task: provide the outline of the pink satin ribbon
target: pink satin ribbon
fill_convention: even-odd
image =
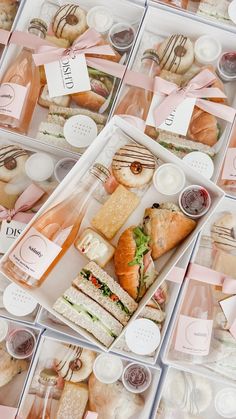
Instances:
[[[0,44],[7,45],[8,45],[9,40],[11,36],[11,32],[6,30],[0,29]]]
[[[82,54],[91,54],[100,55],[115,56],[115,53],[109,44],[101,45],[97,45],[102,41],[102,37],[98,32],[93,29],[89,29],[76,39],[71,47],[67,48],[61,48],[51,45],[42,45],[37,48],[37,52],[33,56],[35,63],[37,66],[59,60],[64,56],[68,56],[73,58],[77,55]],[[93,62],[92,56],[88,61]],[[102,62],[107,60],[100,59]]]
[[[31,209],[34,204],[45,194],[45,191],[33,184],[31,184],[20,196],[16,201],[14,209],[8,209],[1,205],[0,206],[0,221],[5,220],[9,221],[14,220],[24,223],[28,223],[32,218],[35,214],[26,213],[27,210]]]
[[[183,281],[184,276],[185,272],[185,269],[182,268],[177,266],[174,266],[168,275],[167,274],[166,280],[176,283],[181,284]]]
[[[226,294],[236,294],[236,279],[230,277],[220,272],[215,271],[211,269],[194,263],[190,263],[187,273],[187,278],[207,283],[211,285],[220,286],[222,287],[222,292]],[[233,337],[236,339],[236,319],[235,319],[229,330]]]
[[[185,87],[181,88],[174,83],[165,80],[159,77],[155,77],[154,88],[154,92],[164,94],[162,95],[167,95],[154,111],[155,122],[157,127],[161,125],[165,120],[178,106],[182,102],[187,98],[196,98],[196,106],[209,113],[217,117],[232,123],[235,116],[236,110],[231,107],[220,103],[212,102],[202,98],[226,98],[226,95],[218,88],[212,87],[208,87],[216,80],[216,76],[212,72],[207,69],[204,69],[192,79],[189,82]]]

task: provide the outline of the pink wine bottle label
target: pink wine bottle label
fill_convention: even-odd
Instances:
[[[61,247],[48,239],[32,227],[25,235],[23,238],[10,254],[9,259],[18,267],[27,274],[32,277],[39,280],[60,252],[61,251]]]
[[[235,181],[236,179],[236,148],[228,148],[228,150],[226,154],[224,166],[223,165],[222,178],[224,180],[230,180]]]
[[[177,328],[177,332],[175,344],[175,350],[188,354],[202,356],[207,356],[209,353],[211,338],[213,324],[213,320],[209,320],[196,318],[183,315],[180,314]]]
[[[20,119],[21,113],[26,99],[27,91],[27,87],[13,83],[4,83],[0,85],[0,114],[1,114],[18,119]]]

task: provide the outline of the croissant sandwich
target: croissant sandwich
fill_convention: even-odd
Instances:
[[[151,255],[154,260],[158,258],[176,246],[187,237],[196,226],[196,221],[192,220],[182,213],[178,206],[172,203],[165,203],[161,204],[154,204],[152,208],[148,208],[145,210],[144,221],[144,225],[143,229],[145,234],[149,236],[150,240],[149,244],[152,251]]]
[[[145,234],[141,228],[132,226],[124,231],[120,237],[117,246],[114,257],[115,271],[121,286],[130,296],[137,301],[143,296],[149,287],[154,281],[157,275],[151,255],[151,250],[149,246],[150,238],[149,236]]]

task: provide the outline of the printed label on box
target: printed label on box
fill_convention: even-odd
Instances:
[[[59,254],[62,248],[55,243],[51,241],[32,227],[28,231],[23,238],[10,254],[9,257],[11,261],[23,271],[33,278],[38,279],[44,274],[58,254]]]
[[[222,173],[222,180],[236,180],[236,148],[228,148],[226,155]]]
[[[151,104],[146,122],[147,125],[155,127],[159,129],[185,136],[187,133],[188,129],[191,119],[196,100],[195,98],[186,98],[169,116],[160,126],[156,127],[154,116],[154,111],[158,105],[162,102],[165,96],[161,94],[154,94]]]
[[[13,83],[3,83],[0,87],[0,114],[1,114],[18,119],[20,119],[21,113],[26,99],[27,91],[27,87]]]
[[[91,90],[91,88],[89,76],[86,61],[84,54],[80,54],[73,57],[66,56],[57,61],[52,62],[45,65],[45,70],[50,98],[71,94],[86,91]]]
[[[175,350],[188,354],[200,356],[207,356],[209,353],[213,325],[213,321],[204,319],[195,318],[183,315],[180,315],[178,322],[176,339],[175,346]]]
[[[25,223],[21,223],[17,221],[13,220],[9,221],[3,220],[1,224],[0,231],[0,253],[4,254],[9,248],[17,237],[21,234],[26,225]]]

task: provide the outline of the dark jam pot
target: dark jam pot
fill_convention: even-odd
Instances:
[[[123,372],[122,379],[124,385],[128,391],[135,393],[139,393],[143,392],[150,386],[152,377],[151,374],[150,369],[143,365],[137,364],[139,363],[132,363],[127,365]]]
[[[236,52],[227,52],[223,54],[222,54],[218,62],[217,67],[217,72],[220,77],[223,81],[229,81],[236,80]]]
[[[179,205],[181,209],[184,213],[190,217],[194,218],[198,218],[202,216],[209,210],[211,203],[211,199],[209,194],[207,190],[201,186],[197,185],[190,185],[183,190],[179,197]]]
[[[110,42],[114,48],[116,50],[120,52],[124,52],[129,50],[131,47],[133,43],[135,36],[135,31],[133,27],[125,23],[118,23],[114,25],[113,25],[109,32],[108,37]]]
[[[34,350],[36,343],[36,339],[34,334],[28,329],[15,329],[10,332],[7,338],[6,347],[9,354],[15,358],[20,359],[22,359],[29,358],[32,354]]]

